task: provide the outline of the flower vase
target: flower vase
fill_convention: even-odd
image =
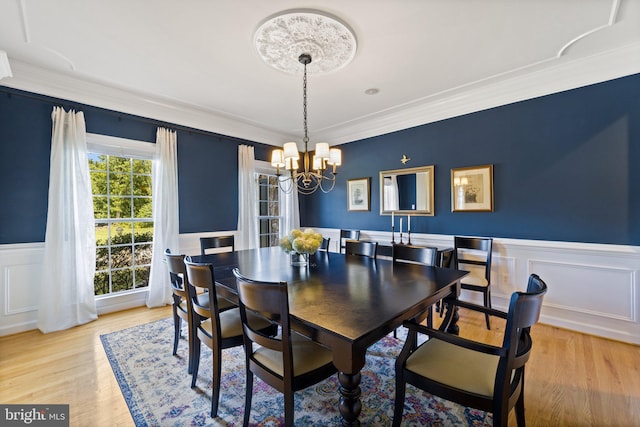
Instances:
[[[291,252],[290,257],[291,255],[291,265],[294,266],[307,266],[309,261],[309,254],[305,253]]]

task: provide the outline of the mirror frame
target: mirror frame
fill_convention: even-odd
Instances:
[[[428,172],[427,195],[427,199],[429,203],[429,209],[419,210],[394,210],[393,213],[401,215],[411,215],[434,216],[435,212],[434,199],[434,165],[428,165],[430,166],[425,166],[401,169],[380,171],[379,175],[380,179],[380,215],[391,215],[392,211],[383,209],[384,205],[384,177],[391,175],[405,175],[424,172]]]

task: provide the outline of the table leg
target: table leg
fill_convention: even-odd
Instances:
[[[459,311],[458,313],[459,308],[455,305],[451,305],[448,310],[452,310],[451,320],[447,328],[447,332],[451,334],[458,335],[459,335],[459,327],[457,323],[459,319]]]
[[[338,377],[340,384],[339,390],[340,394],[339,409],[342,416],[342,426],[360,426],[359,417],[362,407],[360,397],[361,393],[361,389],[359,385],[361,381],[361,376],[360,372],[353,374],[347,374],[343,372],[339,372]]]
[[[457,305],[453,304],[450,299],[444,299],[440,310],[444,310],[446,305],[446,313],[444,318],[439,328],[440,330],[451,334],[458,335],[459,333],[459,327],[457,324],[459,317],[458,309]]]

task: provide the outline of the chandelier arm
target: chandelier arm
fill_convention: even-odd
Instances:
[[[324,176],[325,179],[321,181],[320,180],[319,186],[322,192],[326,194],[332,191],[335,185],[336,181],[336,177],[334,174],[333,177],[328,177]],[[331,184],[330,188],[325,190],[325,189],[322,184],[323,181],[326,181],[324,180],[331,182]]]
[[[278,185],[281,191],[282,191],[286,194],[290,194],[292,191],[294,187],[293,182],[294,182],[292,178],[290,177],[280,178],[282,177],[278,176]],[[283,184],[288,182],[289,184],[288,188],[284,188]]]

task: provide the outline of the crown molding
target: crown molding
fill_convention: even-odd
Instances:
[[[245,120],[174,100],[157,97],[60,73],[47,70],[16,60],[12,60],[13,78],[1,80],[0,85],[106,109],[139,116],[178,125],[266,144],[278,144],[293,137],[255,124]]]
[[[567,57],[553,58],[522,70],[488,79],[438,94],[395,108],[340,124],[330,128],[314,129],[315,139],[332,141],[336,145],[372,137],[471,113],[602,82],[634,74],[640,73],[640,43],[635,43],[588,57],[572,60]]]
[[[567,56],[551,59],[524,69],[491,78],[421,99],[417,101],[346,122],[327,128],[314,130],[317,139],[330,141],[334,144],[341,144],[389,133],[495,107],[635,74],[640,72],[640,43],[635,43],[588,57],[572,60]],[[229,136],[272,145],[280,145],[283,141],[296,140],[296,136],[275,131],[240,118],[173,100],[150,96],[128,90],[45,70],[19,61],[12,61],[14,77],[1,80],[1,84],[5,86],[90,105]]]

